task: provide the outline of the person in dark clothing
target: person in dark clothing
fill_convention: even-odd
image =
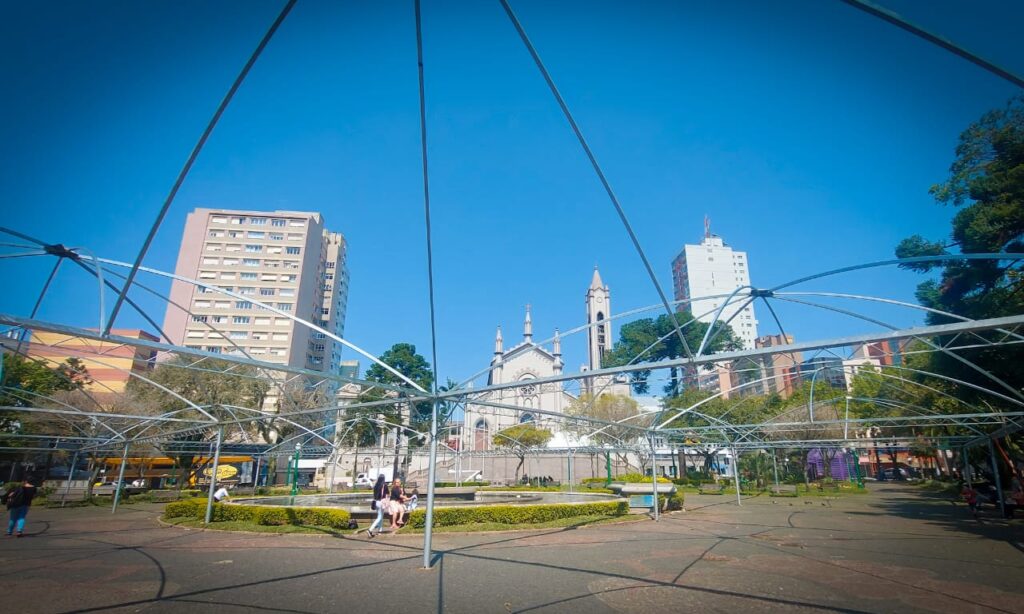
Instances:
[[[377,534],[374,531],[375,527],[379,533],[383,520],[384,508],[387,504],[387,498],[388,491],[385,477],[383,474],[379,474],[373,488],[373,501],[372,508],[376,511],[377,515],[375,519],[371,524],[367,531],[368,537],[372,538]]]
[[[36,494],[36,488],[31,482],[31,478],[26,476],[23,483],[3,495],[3,502],[9,511],[9,521],[6,535],[11,536],[15,531],[18,538],[22,537],[27,513],[33,499]]]

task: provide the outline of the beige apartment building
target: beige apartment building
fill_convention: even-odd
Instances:
[[[254,359],[337,374],[341,367],[341,344],[286,316],[255,305],[255,300],[343,337],[349,282],[346,261],[346,241],[341,234],[326,230],[320,213],[289,211],[247,211],[199,208],[188,214],[175,271],[178,276],[199,281],[211,287],[174,280],[164,323],[165,334],[176,344],[215,353],[243,355],[243,351]],[[218,287],[242,295],[238,298],[218,292]]]

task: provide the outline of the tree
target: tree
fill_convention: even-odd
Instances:
[[[961,253],[1024,252],[1024,95],[1017,95],[1003,108],[988,112],[961,134],[948,179],[930,189],[938,203],[960,208],[953,220],[950,240],[932,241],[918,235],[903,240],[896,248],[897,257],[938,256],[950,254],[953,247]],[[1024,313],[1024,284],[1018,261],[972,260],[942,260],[933,262],[905,264],[904,268],[922,272],[939,271],[939,279],[930,279],[919,284],[916,295],[921,305],[975,319]],[[1019,390],[1024,384],[1024,375],[1017,366],[1024,357],[1024,349],[1016,345],[958,351],[959,355],[969,359]],[[931,356],[931,370],[989,387],[994,383],[948,355],[936,353]],[[950,318],[930,313],[927,321],[934,324],[949,322]]]
[[[646,318],[627,323],[620,327],[620,338],[614,349],[606,354],[602,364],[611,367],[643,362],[654,362],[687,357],[686,349],[676,333],[672,319],[666,314],[655,318]],[[689,310],[680,310],[675,314],[677,322],[682,326],[683,336],[691,352],[696,352],[710,324],[695,320]],[[730,327],[722,322],[717,322],[705,352],[710,353],[740,348],[739,344]],[[631,373],[633,389],[639,394],[646,394],[649,389],[648,381],[650,370]],[[669,381],[665,388],[666,394],[677,394],[680,389],[680,379],[684,371],[681,367],[672,367]],[[688,376],[692,379],[696,375],[692,373]]]
[[[53,366],[37,361],[10,354],[4,353],[2,357],[2,369],[0,369],[0,405],[11,407],[31,407],[40,405],[40,397],[50,396],[59,391],[81,390],[92,381],[85,366],[80,359],[73,357]],[[16,429],[23,415],[18,412],[0,412],[0,432],[6,432]]]
[[[147,378],[200,407],[218,419],[231,419],[236,415],[223,407],[236,406],[260,410],[270,387],[255,367],[209,358],[193,368],[194,359],[184,356],[177,356],[158,365]],[[177,418],[194,418],[197,422],[209,419],[180,398],[146,382],[132,378],[128,383],[127,390],[135,403],[140,404],[155,416],[178,410]],[[175,443],[207,441],[212,435],[213,429],[172,434],[164,450],[179,466],[182,475],[177,486],[183,487],[193,473],[195,452],[179,452]],[[180,424],[169,428],[174,430],[180,429]],[[254,421],[245,424],[259,424]]]
[[[538,427],[530,423],[524,423],[512,426],[495,433],[492,439],[494,446],[510,450],[519,460],[515,473],[517,482],[519,478],[519,472],[525,462],[526,454],[532,449],[545,446],[552,437],[552,431]]]
[[[403,426],[422,433],[428,431],[432,410],[431,401],[421,401],[410,404],[408,421],[404,421],[402,407],[408,403],[392,392],[381,388],[376,388],[363,392],[359,398],[360,402],[368,402],[392,398],[396,399],[396,403],[372,411],[397,428],[399,432],[395,442],[395,451],[393,468],[394,474],[398,476],[401,439],[400,433]],[[407,343],[396,343],[379,357],[380,362],[388,365],[425,390],[430,391],[433,384],[433,375],[430,363],[422,356],[417,353],[415,345]],[[398,386],[408,386],[407,382],[375,362],[366,372],[367,380]],[[426,438],[409,438],[406,461],[407,467],[412,445],[421,444]]]
[[[621,423],[620,425],[610,425],[582,420],[572,421],[572,429],[581,437],[587,437],[593,444],[600,445],[623,446],[642,440],[644,433],[641,429],[650,426],[652,415],[641,412],[640,405],[634,400],[627,396],[607,393],[599,395],[595,398],[592,394],[585,393],[571,403],[565,412],[571,416]],[[616,452],[618,461],[628,467],[628,455],[621,450]]]

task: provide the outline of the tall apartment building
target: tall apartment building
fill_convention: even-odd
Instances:
[[[672,262],[674,292],[676,301],[691,300],[689,308],[698,320],[710,323],[719,307],[725,303],[726,295],[740,287],[750,285],[747,253],[731,249],[719,236],[710,233],[709,221],[705,217],[705,235],[698,245],[687,244]],[[752,302],[740,309],[745,300],[732,301],[723,311],[719,319],[724,322],[731,318],[730,327],[746,349],[754,349],[757,336],[757,323]]]
[[[198,208],[187,216],[175,274],[243,295],[241,299],[177,280],[173,282],[163,330],[173,343],[216,353],[241,354],[241,349],[258,360],[338,374],[341,368],[341,344],[286,317],[254,305],[253,299],[314,324],[343,337],[349,284],[344,236],[325,229],[320,213],[285,211],[262,212]],[[189,308],[189,314],[174,304]]]

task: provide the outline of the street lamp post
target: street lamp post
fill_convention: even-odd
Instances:
[[[301,444],[297,442],[292,462],[292,483],[291,496],[294,497],[298,491],[299,461],[301,457]]]

